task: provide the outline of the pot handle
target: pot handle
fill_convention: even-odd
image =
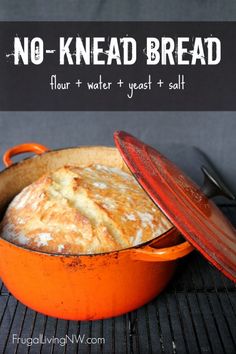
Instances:
[[[11,157],[22,153],[33,152],[39,155],[49,150],[48,148],[44,146],[34,142],[29,142],[31,143],[26,143],[14,146],[6,151],[3,156],[3,163],[4,163],[6,167],[8,167],[13,164]]]
[[[149,245],[142,248],[139,248],[132,250],[132,258],[145,261],[171,261],[176,260],[185,256],[192,252],[195,248],[187,241],[186,241],[182,243],[181,244],[169,247],[164,248],[160,248],[160,249],[152,247]]]

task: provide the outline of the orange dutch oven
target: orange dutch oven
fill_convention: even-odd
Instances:
[[[167,232],[153,240],[137,246],[117,251],[90,255],[84,254],[71,255],[53,254],[35,251],[19,246],[0,238],[0,276],[11,293],[27,306],[46,315],[73,320],[96,320],[120,315],[140,307],[158,295],[165,287],[175,271],[177,260],[187,255],[196,247],[208,260],[232,280],[236,282],[236,231],[211,200],[180,170],[157,151],[125,132],[116,132],[114,136],[117,148],[103,147],[80,147],[50,151],[42,145],[31,143],[16,146],[6,152],[3,159],[7,168],[0,175],[0,211],[3,215],[11,199],[24,188],[42,175],[65,165],[87,166],[94,163],[117,167],[132,173],[151,198],[167,216],[174,226]],[[12,163],[11,156],[31,151],[39,155],[14,164]],[[227,190],[215,182],[212,191],[216,188],[222,192]],[[180,232],[188,241],[183,242]]]
[[[47,315],[70,320],[94,320],[117,316],[135,309],[145,304],[158,295],[166,286],[173,274],[177,264],[177,260],[187,255],[193,250],[193,246],[187,241],[183,242],[179,232],[175,227],[156,239],[132,248],[106,253],[90,255],[66,255],[45,253],[31,250],[19,246],[0,238],[0,275],[6,286],[13,295],[24,304],[37,311]],[[4,155],[3,161],[8,168],[0,173],[0,209],[2,216],[13,197],[25,187],[37,179],[43,174],[67,164],[86,165],[93,163],[103,164],[128,170],[117,148],[103,147],[87,147],[71,148],[54,151],[49,151],[44,146],[34,143],[27,143],[9,149]],[[32,152],[38,155],[14,164],[11,159],[14,155],[26,152]]]

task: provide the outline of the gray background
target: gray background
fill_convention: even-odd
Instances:
[[[200,182],[200,176],[197,172],[199,161],[192,146],[200,148],[209,158],[236,192],[236,166],[235,162],[236,140],[236,112],[114,112],[0,112],[0,154],[2,155],[5,149],[13,145],[28,141],[35,141],[53,148],[81,145],[113,145],[112,134],[114,130],[119,129],[126,130],[158,148],[176,161]],[[235,20],[236,14],[236,0],[188,0],[176,1],[172,0],[152,1],[129,0],[117,1],[77,1],[73,0],[33,1],[23,0],[19,1],[5,0],[0,2],[0,20],[110,20],[140,20],[173,21],[222,21]]]

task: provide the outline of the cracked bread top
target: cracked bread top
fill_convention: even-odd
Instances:
[[[2,237],[7,240],[30,249],[52,253],[71,254],[89,254],[107,252],[135,246],[157,237],[172,227],[169,221],[155,205],[139,185],[132,175],[118,168],[99,165],[93,165],[86,167],[66,166],[41,177],[41,178],[25,188],[13,199],[8,208],[1,225]]]

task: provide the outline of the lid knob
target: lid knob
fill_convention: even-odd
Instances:
[[[208,167],[207,169],[205,166],[201,166],[201,169],[204,175],[204,182],[202,188],[201,188],[203,193],[209,198],[211,198],[217,196],[223,196],[231,200],[235,200],[235,196],[234,195],[216,173],[211,169]]]

